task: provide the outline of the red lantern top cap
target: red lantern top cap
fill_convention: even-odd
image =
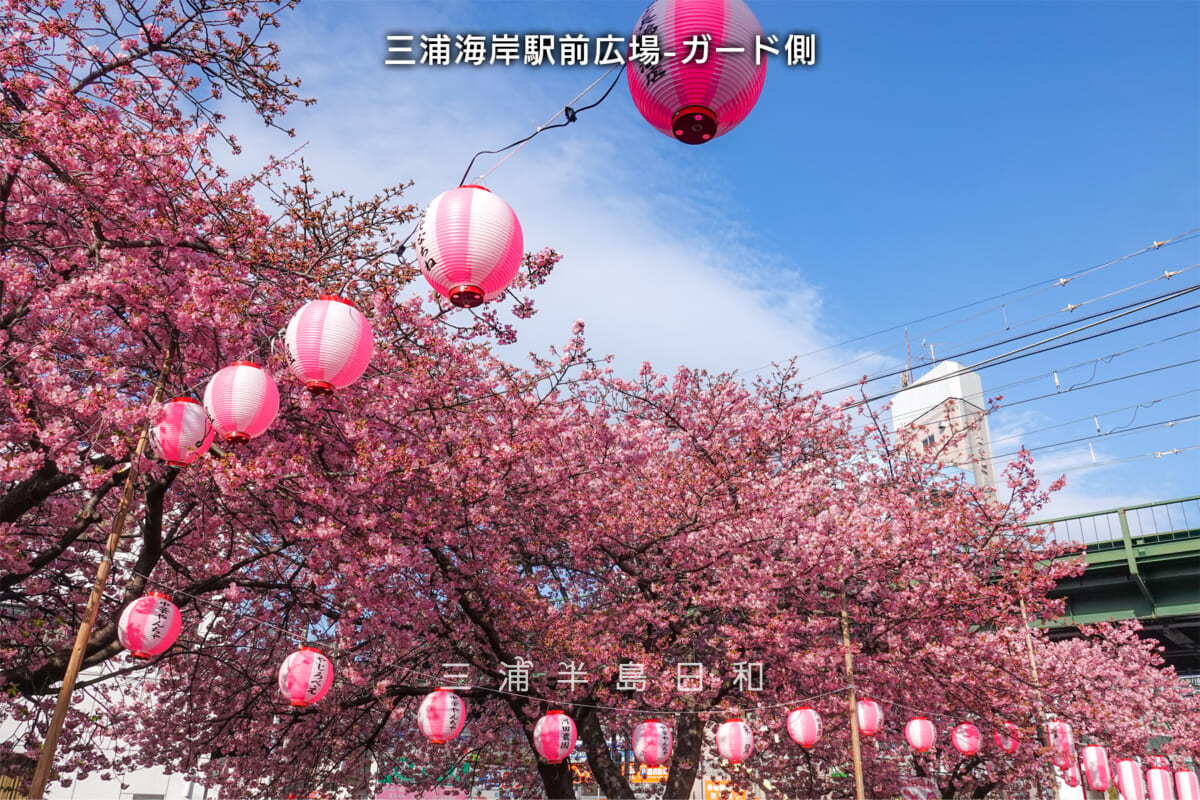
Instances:
[[[247,366],[255,368],[260,369],[262,368],[254,362],[243,360],[233,362],[231,366]]]
[[[464,185],[458,188],[466,188],[479,189],[490,193],[490,190],[483,186],[474,184]]]
[[[335,294],[323,294],[317,299],[324,301],[328,301],[339,302],[348,305],[353,305],[351,302],[340,296]]]
[[[156,591],[147,592],[145,596],[150,597],[157,597],[169,601],[171,600],[170,596],[164,593]]]
[[[199,405],[200,403],[199,401],[193,398],[189,397],[175,397],[169,402],[182,402],[193,403]]]
[[[565,713],[561,710],[560,710],[554,709],[556,710],[548,710],[547,715],[561,714]]]
[[[657,723],[661,722],[660,720],[656,719],[646,719],[644,722],[648,724],[651,723]]]
[[[300,651],[307,651],[319,653],[323,655],[323,653],[320,649],[310,646],[305,645],[300,648]]]

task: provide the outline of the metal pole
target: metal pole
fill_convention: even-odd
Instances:
[[[841,595],[841,627],[844,650],[846,679],[849,687],[848,698],[852,753],[855,777],[856,795],[857,800],[865,800],[865,789],[857,715],[857,702],[855,689],[848,617],[846,606],[845,591]]]
[[[1018,598],[1030,663],[1037,705],[1037,714],[1039,721],[1039,736],[1042,727],[1046,724],[1044,708],[1032,637],[1023,596]],[[1052,765],[1050,768],[1052,789],[1055,800],[1060,800],[1057,775]]]
[[[132,459],[120,502],[114,516],[93,587],[74,644],[49,728],[41,750],[29,795],[30,800],[42,800],[48,781],[58,741],[95,620],[132,498],[138,472],[137,466],[147,446],[151,424],[148,418],[141,433]],[[159,402],[176,348],[172,342],[161,368],[150,404]]]

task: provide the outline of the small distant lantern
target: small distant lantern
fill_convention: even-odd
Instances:
[[[1092,744],[1086,746],[1082,749],[1081,756],[1084,776],[1090,789],[1100,792],[1107,791],[1111,783],[1111,774],[1109,762],[1105,749],[1101,745]]]
[[[1056,766],[1063,770],[1068,770],[1075,762],[1075,750],[1072,730],[1070,725],[1064,721],[1058,720],[1050,723],[1048,727],[1052,761]]]
[[[1178,800],[1200,800],[1200,780],[1195,772],[1183,769],[1175,771],[1175,781]]]
[[[639,762],[651,767],[657,767],[667,762],[670,758],[673,746],[672,729],[662,721],[654,719],[648,719],[634,727],[632,735],[632,746],[634,754]]]
[[[761,94],[766,75],[766,61],[756,57],[756,47],[763,37],[762,28],[744,0],[655,0],[644,11],[634,29],[633,37],[656,36],[662,49],[678,55],[652,64],[641,60],[629,59],[627,77],[632,99],[640,114],[657,130],[689,145],[703,144],[733,129],[747,117]],[[706,58],[686,58],[692,41],[711,41],[713,50]]]
[[[721,756],[733,763],[739,763],[749,758],[753,749],[753,735],[749,726],[741,719],[732,719],[721,724],[717,732],[717,740],[718,750]]]
[[[424,697],[418,708],[417,714],[418,726],[422,734],[435,744],[443,744],[459,735],[465,724],[465,702],[452,691],[439,688]]]
[[[118,627],[118,637],[123,647],[130,651],[131,658],[149,659],[166,651],[176,641],[181,629],[181,613],[167,595],[157,592],[149,592],[126,607],[119,618]]]
[[[961,754],[969,756],[978,753],[981,742],[981,736],[977,726],[970,722],[964,722],[954,727],[952,734],[952,744]]]
[[[499,297],[516,276],[523,258],[523,236],[521,226],[513,210],[501,199],[482,186],[466,185],[444,192],[432,201],[418,227],[414,246],[420,268],[432,287],[456,306],[470,308]]]
[[[534,732],[534,744],[539,754],[552,763],[560,763],[567,758],[574,748],[577,740],[577,731],[573,719],[561,710],[551,710],[536,722]]]
[[[335,295],[325,295],[306,304],[291,317],[285,333],[285,347],[290,370],[313,394],[327,394],[350,385],[364,373],[373,353],[373,333],[367,318],[347,301]]]
[[[1146,771],[1146,779],[1149,800],[1175,800],[1173,775],[1168,768],[1154,767]]]
[[[1081,783],[1081,778],[1079,769],[1077,764],[1073,762],[1064,772],[1063,780],[1069,786],[1073,788],[1079,787]]]
[[[993,738],[996,745],[999,749],[1008,754],[1015,754],[1019,748],[1020,736],[1020,730],[1016,725],[1010,722],[1005,722],[1000,730],[994,731]]]
[[[288,656],[281,665],[278,675],[278,683],[280,691],[291,703],[293,707],[302,707],[318,701],[324,697],[331,687],[333,679],[333,665],[329,658],[316,648],[303,647]]]
[[[1165,755],[1159,754],[1150,754],[1145,759],[1145,761],[1147,768],[1153,768],[1170,769],[1171,764],[1169,760]]]
[[[182,467],[191,463],[208,450],[212,443],[216,432],[209,422],[208,416],[199,401],[188,397],[177,397],[163,405],[162,418],[151,430],[151,447],[156,454],[172,466]]]
[[[236,443],[245,442],[264,433],[276,417],[279,405],[279,394],[274,380],[258,365],[248,361],[239,361],[218,371],[210,380],[205,390],[204,405],[214,426],[227,442]]]
[[[803,748],[807,749],[812,748],[819,739],[822,732],[822,721],[820,715],[815,709],[806,706],[793,710],[789,715],[787,721],[787,729],[790,737]]]
[[[1116,762],[1115,777],[1122,800],[1146,800],[1146,788],[1142,766],[1137,761],[1130,759],[1121,759]]]
[[[931,721],[925,718],[918,717],[911,720],[905,726],[905,738],[912,749],[918,752],[927,752],[932,748],[936,735],[935,728]]]
[[[869,699],[864,699],[857,702],[857,720],[860,733],[867,736],[873,735],[879,731],[883,721],[883,711],[876,701]]]

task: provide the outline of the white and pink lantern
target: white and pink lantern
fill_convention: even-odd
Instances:
[[[1072,728],[1069,724],[1059,719],[1049,724],[1048,729],[1050,746],[1052,751],[1051,756],[1053,764],[1063,770],[1067,770],[1076,763],[1075,751]]]
[[[1146,778],[1149,800],[1175,800],[1174,787],[1174,781],[1172,773],[1168,768],[1154,767],[1146,771]]]
[[[732,719],[720,724],[717,733],[717,740],[718,750],[721,756],[733,763],[738,763],[748,759],[753,750],[753,732],[743,719]]]
[[[311,301],[299,309],[290,320],[285,333],[285,347],[290,370],[313,394],[327,394],[350,385],[364,373],[373,353],[373,335],[369,320],[349,302],[335,295],[323,295],[317,300]]]
[[[904,734],[906,740],[912,749],[918,752],[928,752],[933,746],[936,736],[935,728],[931,721],[925,718],[918,717],[911,720],[906,724]]]
[[[464,727],[466,710],[464,701],[452,691],[440,688],[424,697],[418,708],[417,714],[418,726],[422,734],[435,744],[443,744],[458,736]]]
[[[1195,772],[1183,769],[1175,771],[1175,779],[1177,796],[1178,800],[1200,800],[1200,780]]]
[[[1090,789],[1100,792],[1107,791],[1111,783],[1111,771],[1106,751],[1101,745],[1091,744],[1082,748],[1081,757],[1084,776]]]
[[[951,737],[954,748],[963,755],[969,756],[978,753],[981,742],[981,736],[977,726],[970,722],[963,722],[956,726],[952,731]]]
[[[577,736],[576,726],[572,718],[561,710],[551,710],[537,721],[534,730],[534,744],[539,754],[551,763],[560,763],[566,759],[575,747]]]
[[[648,719],[634,727],[632,735],[632,746],[634,754],[639,762],[651,767],[657,767],[667,762],[670,758],[673,746],[673,741],[671,729],[668,725],[658,719]]]
[[[201,403],[190,397],[176,397],[163,406],[161,419],[151,430],[151,447],[156,454],[172,466],[181,467],[188,465],[208,450],[216,434]]]
[[[634,29],[630,44],[645,46],[654,35],[661,52],[676,54],[651,63],[631,53],[626,72],[632,99],[639,112],[654,128],[687,144],[703,144],[733,129],[747,117],[761,94],[766,75],[766,60],[755,56],[763,33],[755,16],[743,0],[655,0],[644,11]],[[706,59],[687,41],[707,41],[710,47]]]
[[[442,193],[432,201],[418,227],[414,245],[419,266],[431,286],[455,306],[470,308],[499,297],[516,276],[523,258],[523,234],[517,216],[505,202],[485,188],[477,185],[465,185]]]
[[[333,666],[331,660],[319,650],[309,647],[304,647],[290,654],[281,664],[278,675],[278,683],[280,691],[291,703],[293,707],[302,707],[318,701],[326,695],[333,682]]]
[[[1070,787],[1075,788],[1081,786],[1081,777],[1078,764],[1073,762],[1067,769],[1063,771],[1063,780]]]
[[[276,417],[279,405],[279,395],[275,382],[260,366],[248,361],[239,361],[218,371],[210,380],[205,390],[204,405],[216,430],[228,442],[245,442],[264,433]]]
[[[1116,762],[1115,778],[1122,800],[1146,800],[1146,788],[1142,766],[1137,761],[1130,759],[1121,759]]]
[[[1001,728],[993,732],[993,739],[997,747],[1004,752],[1011,755],[1016,753],[1019,747],[1020,737],[1020,730],[1016,725],[1010,722],[1005,722]]]
[[[876,701],[864,698],[856,703],[857,721],[860,733],[868,736],[876,734],[882,725],[883,719],[882,709]]]
[[[157,592],[149,592],[126,607],[119,618],[118,627],[118,639],[129,652],[132,658],[149,659],[166,651],[176,641],[181,629],[181,613],[167,595]]]
[[[820,738],[822,731],[822,721],[820,715],[815,709],[806,706],[794,710],[789,713],[787,720],[787,729],[790,737],[803,748],[808,749],[813,747]]]

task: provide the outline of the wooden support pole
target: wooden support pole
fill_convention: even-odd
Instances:
[[[1037,705],[1037,715],[1039,722],[1039,737],[1046,728],[1047,721],[1044,714],[1044,707],[1032,638],[1025,605],[1023,597],[1018,597],[1030,664]],[[1051,777],[1051,785],[1053,792],[1054,800],[1061,800],[1058,785],[1058,777],[1052,765],[1049,770]]]
[[[857,800],[865,800],[865,785],[863,772],[857,713],[857,700],[855,688],[848,616],[846,602],[845,591],[841,595],[841,627],[845,660],[845,673],[848,686],[848,703],[852,754],[855,777],[856,795]]]

